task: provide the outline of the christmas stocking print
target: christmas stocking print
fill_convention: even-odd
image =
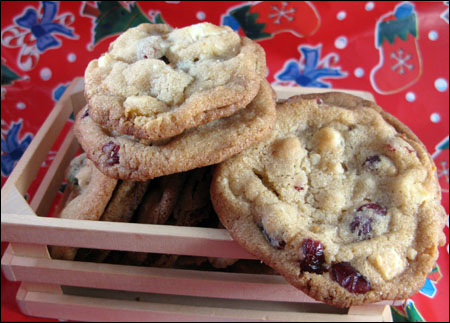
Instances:
[[[372,86],[378,93],[385,94],[390,94],[400,92],[413,84],[420,78],[422,71],[422,65],[418,43],[418,35],[417,16],[413,5],[408,2],[403,2],[396,7],[393,13],[391,12],[381,17],[376,26],[375,32],[376,46],[379,50],[380,58],[379,64],[372,69],[370,77]]]
[[[318,29],[320,25],[320,18],[313,5],[308,2],[302,1],[263,1],[255,4],[250,3],[229,9],[227,14],[222,17],[222,25],[226,25],[243,35],[254,40],[258,40],[272,38],[275,34],[283,32],[289,32],[298,37],[305,37],[314,34]]]

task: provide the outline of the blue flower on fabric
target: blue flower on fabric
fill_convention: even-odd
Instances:
[[[238,31],[240,27],[240,26],[239,22],[232,16],[228,15],[224,17],[223,17],[222,21],[222,25],[227,26],[228,26],[234,30],[234,31]]]
[[[8,129],[5,140],[2,135],[1,142],[1,172],[3,176],[9,176],[12,171],[14,167],[16,162],[20,159],[26,149],[32,140],[32,135],[28,134],[20,140],[19,139],[18,135],[22,126],[23,121],[21,119],[18,123],[13,122],[11,127]]]
[[[435,285],[431,280],[427,278],[423,287],[421,288],[420,293],[421,293],[430,298],[434,298],[437,292],[437,289]]]
[[[423,287],[421,288],[420,293],[430,298],[434,298],[437,293],[438,289],[437,290],[436,284],[440,281],[443,276],[438,265],[439,264],[436,264],[432,271],[428,274],[425,283]]]
[[[311,87],[328,88],[332,86],[328,83],[322,82],[321,78],[334,77],[345,77],[346,73],[341,72],[340,68],[320,67],[320,55],[321,47],[320,45],[316,47],[300,46],[299,47],[302,57],[299,62],[291,59],[279,74],[275,75],[277,79],[283,81],[294,81],[299,85],[307,87]],[[303,58],[303,64],[300,63]]]
[[[60,44],[60,41],[53,36],[52,33],[59,33],[70,37],[74,37],[73,31],[70,29],[60,24],[53,22],[54,19],[58,10],[58,6],[57,2],[43,1],[43,12],[41,20],[38,22],[37,11],[32,8],[27,9],[23,15],[15,19],[15,23],[24,28],[30,29],[33,35],[36,39],[36,45],[39,51],[42,52],[49,48],[56,47]]]
[[[65,84],[61,84],[56,87],[53,91],[52,94],[53,100],[58,101],[62,96],[67,88],[68,88],[69,84],[69,83]]]

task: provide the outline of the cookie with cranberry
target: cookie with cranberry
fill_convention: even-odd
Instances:
[[[75,126],[75,135],[88,156],[103,173],[111,177],[128,180],[143,181],[156,177],[185,171],[221,162],[257,142],[269,134],[275,122],[276,115],[274,93],[267,81],[263,80],[257,95],[247,107],[228,117],[219,119],[186,131],[179,135],[162,141],[151,142],[120,134],[102,127],[91,118],[91,108],[82,110],[76,117]]]
[[[257,94],[262,80],[266,74],[265,51],[255,42],[245,37],[241,37],[228,27],[218,26],[208,23],[202,23],[174,30],[169,25],[144,23],[136,27],[128,29],[111,44],[107,53],[90,62],[85,72],[85,95],[90,107],[90,115],[94,121],[111,130],[141,139],[156,140],[173,137],[188,129],[231,115],[247,106]]]
[[[317,300],[343,307],[377,301],[409,298],[422,287],[438,256],[438,248],[445,240],[443,233],[445,212],[440,203],[441,195],[434,164],[425,147],[409,128],[372,102],[342,93],[327,93],[293,97],[277,105],[277,122],[274,130],[266,139],[217,166],[211,186],[211,198],[217,214],[234,239],[250,252],[280,273],[292,284]]]

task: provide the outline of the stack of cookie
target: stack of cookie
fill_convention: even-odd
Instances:
[[[265,79],[266,71],[265,52],[259,45],[247,38],[241,38],[228,27],[219,27],[206,22],[179,29],[173,29],[166,25],[142,24],[125,32],[111,44],[108,52],[89,63],[85,73],[85,95],[89,105],[77,115],[74,132],[87,155],[104,174],[114,178],[140,181],[218,163],[257,142],[269,133],[275,121],[275,103],[272,89]]]
[[[275,103],[273,90],[265,79],[266,71],[265,52],[256,42],[241,37],[227,27],[219,27],[206,22],[180,29],[173,29],[167,25],[142,24],[125,32],[112,43],[107,53],[89,63],[85,73],[85,95],[88,105],[76,116],[75,133],[85,153],[72,161],[66,176],[69,188],[73,191],[59,217],[93,220],[182,225],[197,225],[210,220],[216,228],[218,223],[209,198],[210,179],[200,181],[196,178],[210,169],[204,167],[192,172],[188,170],[218,163],[250,146],[269,134],[275,123]],[[108,250],[82,250],[54,246],[51,250],[52,257],[59,259],[75,259],[103,262],[111,255]],[[140,253],[130,253],[125,258],[125,262],[138,265],[149,262],[149,255]],[[171,260],[158,260],[151,263],[167,265],[175,257],[162,257]],[[198,196],[188,194],[196,184]],[[225,263],[214,260],[217,268]],[[197,182],[204,188],[198,191]]]
[[[131,222],[145,224],[162,224],[182,226],[196,226],[216,228],[221,226],[212,206],[210,198],[210,185],[212,177],[212,167],[204,167],[185,172],[159,177],[152,180],[142,182],[127,180],[122,181],[111,178],[101,173],[85,155],[81,154],[72,160],[66,174],[67,188],[69,195],[60,214],[61,218],[93,220],[120,222]],[[58,259],[158,267],[168,267],[188,269],[217,270],[224,270],[236,272],[249,272],[271,274],[275,273],[271,268],[255,260],[243,260],[224,258],[201,257],[164,254],[151,254],[140,252],[124,252],[107,250],[52,246],[51,251],[52,258]]]
[[[221,222],[213,220],[214,226],[223,225],[238,243],[282,275],[293,285],[318,300],[339,306],[348,306],[389,299],[407,298],[419,290],[438,256],[438,246],[443,244],[445,211],[440,204],[440,189],[434,164],[422,143],[406,126],[372,102],[342,93],[314,94],[292,98],[275,106],[273,91],[265,79],[266,67],[264,50],[248,38],[241,38],[229,28],[205,23],[178,29],[163,25],[144,24],[129,30],[112,43],[107,53],[89,64],[85,75],[87,106],[76,118],[75,133],[87,156],[84,162],[74,161],[72,168],[76,178],[71,185],[82,203],[68,202],[61,217],[72,217],[74,205],[82,205],[78,218],[160,224],[197,225],[214,214],[211,203]],[[129,253],[123,258],[127,264],[146,264],[173,265],[179,260],[177,256],[154,257],[138,253]],[[52,255],[57,258],[74,259],[77,249],[53,247]],[[108,256],[108,251],[80,253],[77,257],[102,261]],[[198,181],[212,170],[199,168],[217,163],[212,180]],[[225,267],[236,261],[211,259],[212,266]]]

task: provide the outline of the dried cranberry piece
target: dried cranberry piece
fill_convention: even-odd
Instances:
[[[405,147],[409,153],[412,153],[416,150],[412,149],[411,149],[407,146],[405,146]]]
[[[110,141],[102,147],[102,151],[108,155],[108,160],[107,158],[106,165],[108,166],[112,166],[119,163],[119,154],[120,146],[115,144],[114,142]]]
[[[341,262],[332,265],[331,270],[331,278],[335,281],[341,286],[353,293],[362,294],[367,292],[371,289],[370,283],[367,278],[357,271],[350,263],[346,262]]]
[[[361,206],[357,209],[357,212],[365,211],[365,209],[370,209],[374,210],[376,214],[384,216],[388,213],[387,212],[386,208],[375,203],[368,203]]]
[[[275,248],[279,250],[285,249],[286,243],[284,240],[276,238],[273,237],[268,234],[263,226],[259,226],[266,240]]]
[[[378,169],[378,165],[381,160],[380,156],[376,155],[371,155],[373,156],[369,156],[363,164],[363,165],[371,170],[376,170]]]
[[[316,98],[316,102],[318,105],[323,104],[323,100],[320,98]]]
[[[170,64],[170,63],[169,59],[165,56],[163,56],[159,58],[161,60],[165,62],[165,64]]]
[[[303,241],[302,247],[300,253],[300,264],[301,272],[307,272],[321,274],[325,271],[324,265],[325,261],[324,250],[323,245],[319,241],[308,238]]]
[[[351,223],[350,226],[351,232],[355,232],[356,230],[358,237],[362,240],[368,240],[372,238],[373,237],[372,230],[372,226],[373,218],[370,217],[357,215]]]
[[[85,117],[89,116],[89,109],[86,109],[82,116],[81,115],[81,119],[85,118]]]
[[[386,208],[375,203],[368,203],[361,206],[357,209],[353,220],[350,224],[350,229],[352,233],[356,232],[360,240],[367,240],[373,238],[372,228],[372,224],[374,220],[374,215],[386,216],[387,212]],[[373,212],[369,212],[368,210],[373,210]]]
[[[304,187],[303,187],[299,185],[295,185],[294,187],[297,191],[301,191],[304,190]]]
[[[396,148],[394,147],[390,144],[388,144],[387,147],[388,150],[392,152],[396,152]]]

